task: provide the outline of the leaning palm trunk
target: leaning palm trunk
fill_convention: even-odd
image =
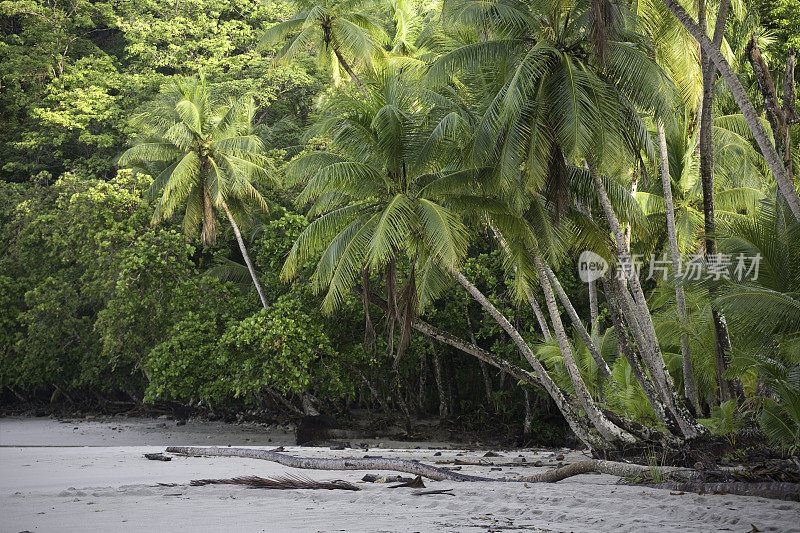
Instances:
[[[769,167],[795,218],[800,222],[800,196],[794,186],[792,177],[788,173],[775,147],[771,142],[750,99],[737,75],[719,50],[677,0],[663,0],[665,4],[685,28],[699,43],[703,53],[711,59],[728,85]]]
[[[246,248],[238,226],[235,221],[233,216],[228,207],[226,201],[221,204],[232,227],[234,232],[244,260],[247,266],[255,287],[259,295],[263,308],[268,309],[267,301],[263,290]]]
[[[579,401],[586,412],[592,424],[605,439],[610,442],[634,442],[635,438],[608,420],[597,407],[583,380],[578,368],[558,310],[550,280],[551,270],[542,262],[540,257],[534,254],[532,258],[537,270],[556,338],[569,375]],[[582,334],[583,339],[603,374],[606,379],[610,378],[611,373],[579,319],[567,296],[556,279],[555,283],[560,290],[560,294],[573,322]],[[503,236],[489,223],[490,227],[506,253],[508,253],[508,247]],[[530,291],[526,288],[526,294],[532,299]],[[540,324],[544,321],[543,316]]]
[[[562,322],[554,294],[547,271],[540,257],[534,256],[533,261],[538,273],[545,300],[562,357],[579,401],[586,412],[592,424],[604,438],[610,442],[636,442],[634,437],[615,425],[605,417],[595,403],[578,369],[571,346]]]
[[[657,121],[657,133],[659,146],[662,184],[664,194],[668,239],[673,272],[677,274],[680,270],[680,257],[678,248],[669,166],[665,130],[660,117]],[[680,337],[683,376],[684,382],[684,393],[695,414],[700,414],[699,398],[694,375],[686,332],[682,332]],[[680,281],[676,278],[675,285],[677,310],[680,321],[685,324],[687,320],[687,314],[684,291]]]
[[[546,341],[550,341],[551,337],[550,330],[543,312],[533,294],[528,286],[525,286],[525,295],[533,311],[542,332],[543,336]],[[487,219],[487,224],[500,244],[505,254],[509,254],[508,246],[504,238],[497,230],[491,221]],[[515,265],[514,268],[515,273],[517,272],[517,268]]]
[[[335,55],[337,59],[342,66],[357,86],[365,98],[369,98],[369,94],[364,86],[349,64],[342,55],[336,46],[332,46]]]
[[[583,324],[569,298],[552,269],[546,264],[542,262],[542,266],[545,271],[550,283],[558,296],[579,336],[586,346],[604,378],[609,382],[612,378],[611,371],[596,346],[591,336]]]
[[[542,332],[543,336],[546,341],[550,341],[551,337],[550,330],[544,315],[538,303],[533,294],[527,286],[525,289],[526,297],[533,311]]]
[[[680,433],[679,427],[670,415],[664,402],[660,399],[639,358],[630,343],[625,326],[624,312],[617,304],[621,299],[618,289],[619,282],[616,278],[614,270],[611,270],[602,280],[608,303],[609,312],[617,339],[618,348],[627,361],[635,378],[640,385],[648,401],[653,408],[658,419],[671,433]]]
[[[679,427],[684,438],[691,439],[707,432],[681,405],[675,394],[673,382],[664,362],[653,323],[637,273],[632,264],[630,252],[625,242],[625,236],[621,225],[615,214],[604,185],[596,170],[590,162],[589,169],[599,200],[616,242],[617,256],[632,290],[632,298],[626,287],[620,287],[622,295],[620,304],[626,314],[630,317],[629,324],[643,355],[643,360],[660,398]]]
[[[506,332],[532,367],[543,386],[553,400],[572,430],[581,441],[591,448],[607,448],[609,443],[593,435],[578,414],[574,406],[569,403],[561,390],[552,379],[519,333],[503,314],[458,270],[451,269],[451,273],[454,277],[471,295],[497,322]]]

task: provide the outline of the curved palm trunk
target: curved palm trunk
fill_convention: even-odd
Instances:
[[[544,266],[540,257],[534,255],[533,260],[538,273],[553,327],[562,356],[578,399],[593,425],[605,439],[611,442],[635,442],[635,438],[616,426],[604,416],[595,403],[579,371],[565,330],[562,323],[554,294],[547,271]]]
[[[638,344],[642,343],[641,348],[645,365],[650,374],[657,392],[680,428],[681,433],[686,439],[691,439],[707,432],[680,404],[675,394],[673,381],[666,367],[641,284],[634,268],[624,268],[625,265],[632,265],[631,256],[625,241],[625,236],[621,225],[614,211],[604,185],[593,165],[589,161],[589,172],[598,194],[598,198],[616,241],[617,256],[632,290],[633,295],[631,301],[626,301],[630,296],[625,288],[621,287],[622,296],[621,301],[623,308],[632,318],[629,324]]]
[[[244,242],[239,229],[228,207],[226,202],[222,201],[222,206],[233,229],[244,260],[247,266],[255,287],[259,295],[263,308],[268,309],[267,301],[264,292],[245,246]]]
[[[357,86],[365,98],[369,98],[369,94],[364,86],[356,74],[337,48],[333,47],[334,54],[339,62]]]
[[[534,313],[545,340],[550,342],[551,336],[548,324],[542,310],[530,289],[526,285],[525,290],[526,298]],[[508,254],[509,250],[506,241],[493,225],[491,221],[487,220],[487,224],[500,244],[504,252]],[[515,273],[517,272],[517,268],[515,264],[514,269]]]
[[[497,322],[506,332],[532,367],[545,389],[551,397],[573,431],[579,439],[591,448],[602,448],[607,447],[608,443],[591,434],[588,428],[578,415],[574,407],[569,403],[561,390],[551,378],[517,330],[495,306],[458,270],[451,269],[451,273],[454,277],[471,295]]]
[[[666,138],[662,120],[658,118],[657,123],[657,132],[660,155],[661,176],[664,195],[668,237],[673,273],[677,274],[680,270],[680,257],[678,248],[669,167]],[[690,354],[687,333],[681,333],[681,350],[684,385],[684,393],[694,413],[699,415],[700,411],[699,397],[696,385]],[[677,310],[679,318],[682,322],[687,323],[687,315],[684,291],[680,281],[676,279],[675,284]]]
[[[728,85],[769,167],[795,218],[800,222],[800,196],[794,186],[792,177],[788,174],[776,149],[770,141],[755,109],[736,74],[719,50],[680,4],[677,0],[662,0],[665,4],[686,29],[699,43],[703,52],[711,59]]]

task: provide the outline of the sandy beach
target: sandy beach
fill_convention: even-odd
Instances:
[[[365,442],[370,450],[295,447],[292,428],[190,421],[184,426],[176,426],[175,421],[144,419],[69,420],[0,418],[0,528],[2,532],[168,531],[205,532],[230,531],[386,532],[589,531],[800,531],[800,504],[745,496],[680,494],[664,490],[617,485],[614,476],[582,475],[554,484],[425,482],[427,489],[452,489],[450,494],[414,495],[415,488],[390,489],[388,484],[360,482],[366,471],[331,472],[293,469],[264,461],[223,457],[211,458],[175,457],[169,462],[145,460],[143,453],[160,452],[170,445],[286,447],[287,454],[320,457],[362,457],[366,454],[420,460],[435,465],[456,460],[490,463],[483,466],[462,465],[461,473],[498,477],[534,473],[557,465],[556,455],[564,453],[566,462],[584,457],[578,452],[563,450],[499,450],[500,457],[483,458],[484,450],[442,449],[444,443]],[[360,491],[299,490],[281,491],[222,485],[196,487],[185,485],[192,479],[256,475],[265,477],[293,474],[319,480],[343,479],[358,484]]]

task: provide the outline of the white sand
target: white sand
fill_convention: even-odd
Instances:
[[[298,470],[263,461],[233,458],[173,458],[171,462],[147,461],[141,454],[163,450],[166,445],[244,445],[273,446],[293,441],[288,429],[193,422],[177,428],[174,422],[125,419],[60,423],[56,420],[0,418],[0,532],[41,531],[140,531],[153,532],[284,531],[455,532],[520,530],[527,531],[751,531],[754,524],[760,531],[800,531],[800,503],[727,495],[672,494],[665,490],[615,485],[616,479],[605,475],[582,475],[554,484],[424,482],[429,489],[451,489],[454,495],[414,496],[408,488],[389,489],[386,484],[360,483],[360,492],[315,490],[273,491],[233,486],[163,487],[155,483],[187,483],[190,479],[247,475],[273,476],[291,473],[317,479],[343,479],[356,482],[367,472],[342,472]],[[544,467],[503,467],[502,471],[491,471],[489,467],[463,466],[462,472],[496,477],[532,473],[555,464],[554,450],[518,450],[501,452],[503,457],[482,459],[483,452],[444,449],[440,457],[423,445],[422,449],[371,449],[368,454],[417,459],[433,464],[442,461],[481,459],[502,465],[523,454],[529,464],[540,459]],[[363,457],[362,450],[333,451],[326,449],[287,446],[287,453],[325,457]],[[567,454],[568,462],[581,456],[574,452]],[[420,443],[406,443],[412,448]]]

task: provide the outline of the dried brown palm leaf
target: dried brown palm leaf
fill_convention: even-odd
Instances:
[[[319,481],[294,475],[288,474],[287,475],[273,478],[267,478],[256,476],[243,476],[231,478],[217,479],[207,479],[191,480],[190,486],[203,486],[213,484],[231,484],[248,486],[252,488],[275,489],[283,490],[296,489],[307,489],[350,490],[357,491],[361,489],[354,484],[342,480],[324,481]]]

